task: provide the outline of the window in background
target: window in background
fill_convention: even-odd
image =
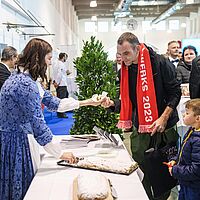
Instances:
[[[159,22],[159,23],[155,25],[156,30],[166,30],[166,21],[163,21]]]
[[[122,22],[121,21],[116,24],[113,23],[115,22],[111,22],[111,31],[114,32],[121,32]]]
[[[96,27],[95,22],[85,22],[85,32],[95,32]]]
[[[179,30],[179,22],[180,24],[179,20],[170,20],[168,21],[169,25],[169,29],[172,30]]]
[[[152,30],[151,21],[142,21],[142,26],[143,30]]]
[[[108,32],[108,22],[98,22],[98,32]]]
[[[198,27],[198,33],[200,33],[200,15],[198,18],[198,23],[197,21]]]
[[[197,18],[194,18],[194,34],[197,33]]]
[[[193,32],[193,20],[190,20],[190,34],[194,33]]]

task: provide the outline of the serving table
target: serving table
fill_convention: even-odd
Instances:
[[[91,170],[62,166],[57,165],[58,160],[53,157],[42,150],[41,153],[45,154],[42,159],[41,164],[25,196],[24,200],[34,200],[38,199],[47,200],[73,200],[73,181],[79,174],[91,171]],[[141,175],[141,171],[138,167],[138,169],[129,175],[124,175],[112,173],[105,172],[93,171],[93,173],[102,173],[106,177],[111,180],[113,187],[117,190],[118,200],[148,200],[147,196],[140,180],[139,175]],[[101,152],[102,148],[98,147],[98,141],[89,142],[87,147],[81,147],[74,149],[67,149],[64,151],[70,151],[74,153],[74,155],[81,157],[93,156],[97,157],[98,156],[102,159],[112,159],[117,160],[120,162],[126,162],[132,159],[123,144],[123,143],[118,135],[114,135],[119,142],[120,148],[114,149],[109,149],[113,152],[110,154],[100,154],[97,152]],[[72,136],[55,136],[58,141],[64,138],[68,138]],[[102,149],[105,151],[105,148]]]

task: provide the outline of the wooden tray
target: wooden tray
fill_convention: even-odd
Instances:
[[[78,187],[77,189],[78,184],[77,179],[76,177],[73,182],[73,200],[80,200],[78,198],[77,191]],[[108,197],[103,200],[113,200],[113,197],[112,196],[110,186],[109,188],[109,192]]]

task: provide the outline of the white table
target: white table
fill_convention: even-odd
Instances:
[[[72,194],[73,188],[72,186],[74,178],[79,174],[90,170],[81,169],[68,167],[59,166],[56,164],[57,160],[51,156],[46,154],[43,158],[41,165],[34,178],[25,196],[24,200],[34,200],[38,199],[47,200],[60,200],[58,199],[67,200],[72,200]],[[118,200],[148,200],[148,198],[139,179],[138,175],[139,169],[128,176],[103,172],[91,171],[94,173],[103,173],[106,177],[110,179],[113,185],[117,191],[118,196]],[[75,155],[80,155],[89,152],[91,153],[91,150],[97,151],[97,148],[93,148],[96,142],[90,142],[88,146],[83,148],[75,149],[73,151]],[[108,158],[110,159],[121,160],[125,162],[131,159],[126,149],[123,148],[119,149],[116,158]],[[63,138],[63,136],[58,136],[57,139]],[[117,139],[121,141],[117,135]],[[70,137],[69,135],[64,137]]]

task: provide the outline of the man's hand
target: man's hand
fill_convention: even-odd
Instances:
[[[161,116],[154,122],[153,123],[150,127],[151,128],[153,128],[153,130],[151,134],[152,137],[156,132],[164,132],[167,124],[167,122],[170,116],[173,111],[173,109],[171,107],[167,106]]]
[[[159,118],[155,121],[153,123],[150,127],[151,128],[153,128],[153,130],[151,134],[152,137],[156,132],[161,132],[161,133],[165,131],[165,128],[167,124],[167,119],[161,116],[160,118]]]
[[[105,108],[109,108],[110,106],[114,106],[114,101],[112,100],[108,97],[106,97],[106,98],[101,104],[101,106]]]
[[[70,152],[64,152],[60,158],[60,159],[68,161],[70,164],[78,162],[77,161],[77,160],[75,156]]]

